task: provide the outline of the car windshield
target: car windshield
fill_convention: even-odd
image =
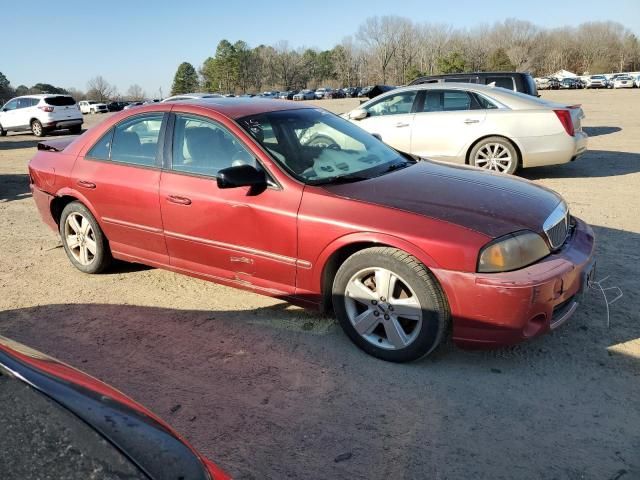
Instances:
[[[239,124],[271,154],[274,159],[296,178],[307,184],[324,184],[364,180],[416,163],[413,159],[404,156],[386,145],[370,134],[346,120],[321,109],[300,109],[270,112],[246,117],[239,120]]]

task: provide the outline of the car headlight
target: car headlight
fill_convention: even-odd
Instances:
[[[541,236],[531,231],[521,231],[498,238],[489,243],[481,249],[478,260],[478,272],[483,273],[491,273],[511,271],[530,265],[550,254],[549,248],[547,244]]]

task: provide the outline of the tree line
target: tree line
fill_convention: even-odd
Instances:
[[[315,88],[322,85],[335,86],[364,85],[379,83],[396,85],[403,84],[421,75],[430,74],[501,70],[527,71],[537,76],[547,75],[563,68],[581,74],[608,73],[618,71],[635,71],[640,69],[640,48],[637,36],[620,23],[605,21],[583,23],[575,27],[543,28],[525,20],[511,19],[470,29],[461,29],[445,24],[420,23],[398,16],[369,17],[361,24],[353,36],[346,37],[331,49],[293,48],[286,40],[271,46],[261,45],[252,48],[244,41],[220,41],[213,56],[206,59],[198,70],[186,62],[181,64],[174,79],[172,94],[199,90],[237,93],[267,89]]]

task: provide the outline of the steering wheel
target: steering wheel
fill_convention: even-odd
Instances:
[[[324,135],[317,135],[310,140],[307,144],[307,146],[321,147],[328,148],[334,150],[341,150],[341,148],[335,140],[328,136]]]

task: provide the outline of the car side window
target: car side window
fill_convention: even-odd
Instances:
[[[483,96],[479,94],[476,94],[475,97],[478,103],[480,109],[496,109],[499,107]]]
[[[20,98],[19,100],[18,98],[17,108],[20,109],[29,107],[32,105],[31,101],[33,100],[29,98]]]
[[[112,127],[107,133],[103,135],[97,143],[87,152],[86,157],[95,159],[104,160],[110,160],[111,145],[113,134],[114,129]]]
[[[416,95],[416,91],[405,91],[384,98],[368,107],[367,108],[370,117],[377,116],[403,114],[411,113]]]
[[[158,141],[163,117],[162,113],[133,117],[122,122],[115,127],[111,144],[110,159],[115,162],[120,162],[143,166],[155,166],[158,148]]]
[[[8,103],[4,105],[3,110],[10,111],[10,110],[14,110],[16,109],[18,104],[18,100],[16,99],[9,101]]]
[[[171,169],[175,171],[210,176],[216,176],[220,170],[228,167],[246,164],[259,168],[259,165],[254,157],[237,138],[216,122],[199,117],[184,115],[177,115],[175,121]]]
[[[443,91],[443,111],[456,111],[467,110],[471,109],[471,97],[467,92],[463,91]]]
[[[514,81],[512,77],[504,76],[498,76],[496,77],[486,77],[485,82],[488,86],[489,84],[494,83],[496,87],[500,87],[511,90],[515,90],[514,85]]]

